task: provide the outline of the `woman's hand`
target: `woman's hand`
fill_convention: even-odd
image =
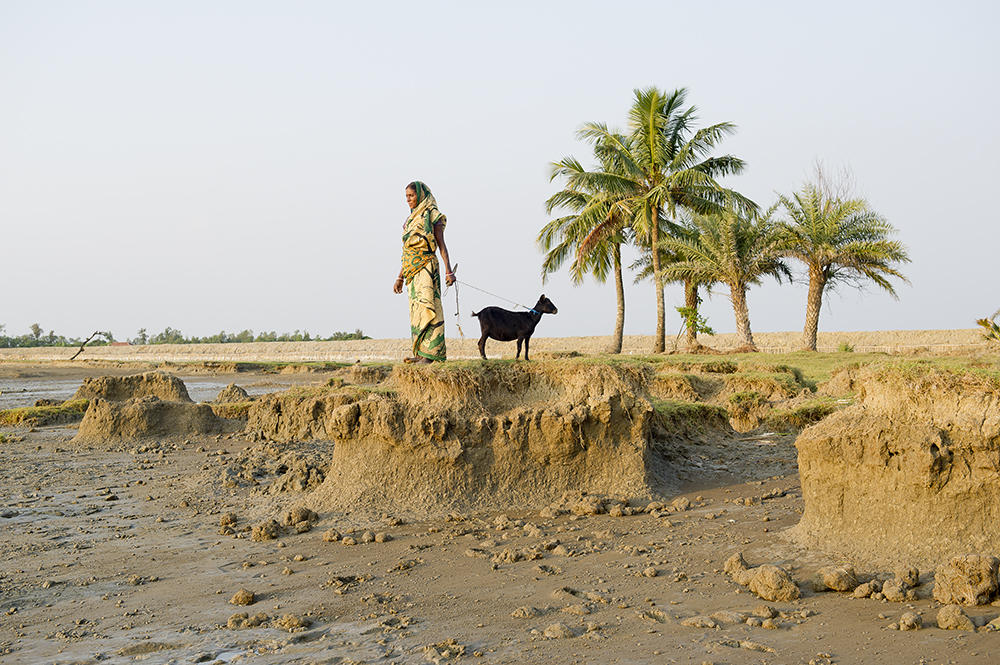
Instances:
[[[403,292],[404,280],[402,277],[397,277],[394,283],[393,290],[394,293],[399,294]]]

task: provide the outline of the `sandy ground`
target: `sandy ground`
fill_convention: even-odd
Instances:
[[[682,472],[689,510],[615,517],[607,515],[543,517],[537,512],[502,511],[403,524],[394,516],[323,515],[311,531],[257,543],[242,529],[282,514],[297,496],[223,487],[217,480],[229,461],[252,444],[239,435],[124,445],[109,449],[83,448],[71,443],[73,428],[53,426],[36,430],[3,428],[4,474],[0,506],[0,663],[403,663],[458,662],[509,663],[993,663],[1000,659],[1000,633],[938,630],[934,620],[939,605],[930,599],[931,571],[922,571],[919,601],[892,603],[812,591],[808,582],[817,567],[841,562],[836,557],[790,545],[781,533],[796,523],[803,508],[790,437],[745,439],[694,454]],[[790,603],[765,603],[722,573],[725,560],[738,551],[753,565],[769,562],[785,566],[799,583],[804,598]],[[764,604],[776,611],[776,629],[733,622],[733,615],[716,615],[714,628],[692,626],[690,619],[724,611],[751,615]],[[5,363],[2,370],[31,372],[34,380],[66,380],[69,369],[30,367],[19,370]],[[923,630],[899,632],[890,625],[908,610],[923,615]],[[265,614],[262,626],[237,628],[232,616]],[[220,518],[230,511],[237,515],[236,535],[220,535]],[[967,610],[982,623],[1000,614],[1000,609],[989,606]],[[255,594],[254,604],[240,607],[229,602],[242,588]],[[359,542],[352,546],[323,537],[332,529]],[[240,374],[234,380],[245,386],[274,377]],[[281,378],[299,384],[323,379],[307,375]],[[364,532],[390,536],[386,542],[365,542]],[[865,574],[893,573],[858,567]]]
[[[396,361],[413,354],[409,339],[373,339],[360,341],[224,344],[119,346],[87,347],[76,361],[163,362],[196,362],[211,361],[234,362],[260,362],[269,361],[306,362],[339,361],[343,362]],[[971,353],[985,348],[979,329],[958,330],[915,330],[864,332],[819,332],[817,349],[822,352],[837,352],[843,343],[851,346],[855,352],[881,352],[897,354],[931,353]],[[539,335],[530,340],[530,350],[540,358],[548,354],[574,351],[584,354],[600,354],[609,347],[611,336],[563,337],[544,337],[543,321],[538,327]],[[478,359],[478,325],[467,324],[464,338],[458,336],[453,324],[449,322],[447,344],[449,360]],[[79,348],[26,348],[22,349],[0,349],[0,361],[66,361],[77,352]],[[801,346],[802,332],[754,333],[755,342],[762,353],[784,353],[798,350]],[[623,355],[647,355],[653,347],[653,336],[626,336],[623,341]],[[734,333],[699,337],[699,343],[721,351],[735,350],[740,344]],[[517,344],[487,340],[486,351],[489,358],[514,358]],[[667,339],[667,350],[683,345],[683,341],[670,335]]]

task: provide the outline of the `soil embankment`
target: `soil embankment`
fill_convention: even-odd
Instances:
[[[993,374],[945,371],[917,363],[847,370],[853,378],[838,381],[858,388],[858,403],[805,430],[797,439],[799,469],[805,502],[804,517],[792,533],[799,542],[838,551],[864,560],[909,559],[926,564],[969,552],[1000,553],[1000,382]]]

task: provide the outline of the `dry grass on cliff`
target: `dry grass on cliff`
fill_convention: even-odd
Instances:
[[[85,399],[73,399],[59,405],[47,406],[23,407],[0,411],[0,425],[15,427],[36,427],[45,425],[72,422],[80,419],[88,408],[89,400]]]

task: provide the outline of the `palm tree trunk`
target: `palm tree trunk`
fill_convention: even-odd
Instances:
[[[806,319],[803,333],[802,346],[803,350],[817,351],[818,325],[826,279],[824,271],[819,266],[810,266],[809,288],[808,289]]]
[[[698,284],[689,280],[684,280],[685,296],[685,306],[688,310],[697,313],[699,304],[698,289]],[[697,339],[697,328],[693,325],[686,325],[686,342],[688,349],[696,348],[698,344]],[[692,324],[696,321],[696,317],[692,320]]]
[[[623,281],[623,273],[621,261],[621,244],[615,243],[612,250],[613,254],[613,258],[617,304],[617,312],[615,329],[611,345],[608,350],[609,353],[620,354],[622,350],[625,313],[625,297]]]
[[[656,335],[654,341],[653,353],[663,353],[665,349],[665,311],[664,284],[661,269],[659,246],[659,210],[654,208],[651,212],[650,227],[651,255],[657,302],[657,318]]]
[[[754,342],[751,329],[745,288],[730,285],[731,294],[730,298],[733,306],[738,338],[740,346],[747,350],[755,351],[757,350]]]

